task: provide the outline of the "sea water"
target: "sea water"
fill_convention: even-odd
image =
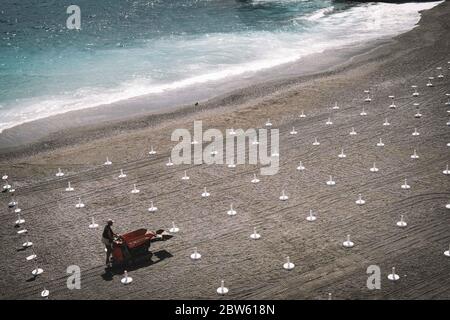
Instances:
[[[439,2],[402,4],[338,2],[326,0],[155,0],[151,1],[59,0],[2,0],[0,13],[0,131],[22,123],[60,113],[87,108],[148,94],[163,95],[174,90],[239,77],[298,60],[309,54],[381,38],[394,36],[413,28],[420,19],[419,11],[435,6]],[[67,29],[67,6],[77,4],[81,11],[81,30]]]

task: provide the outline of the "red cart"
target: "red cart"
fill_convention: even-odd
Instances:
[[[114,265],[122,265],[131,262],[137,258],[146,254],[147,254],[150,247],[151,242],[159,240],[165,240],[171,237],[171,236],[163,230],[159,230],[155,232],[149,231],[143,228],[119,236],[113,241],[113,245],[112,260]]]

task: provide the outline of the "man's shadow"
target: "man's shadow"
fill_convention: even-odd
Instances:
[[[139,269],[151,266],[173,256],[172,254],[165,250],[160,250],[156,252],[148,252],[138,257],[136,257],[129,261],[129,263],[127,264],[105,268],[105,272],[100,276],[106,281],[111,281],[115,275],[122,275],[126,269],[128,271],[133,271]],[[154,256],[157,259],[153,259]]]

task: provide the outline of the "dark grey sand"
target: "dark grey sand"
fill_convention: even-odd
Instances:
[[[270,83],[250,87],[226,98],[222,106],[215,101],[201,105],[194,113],[187,109],[156,117],[151,116],[95,128],[72,129],[56,134],[36,144],[3,155],[0,172],[10,174],[40,266],[46,271],[36,279],[30,275],[34,264],[25,260],[32,250],[20,248],[25,238],[16,234],[15,215],[7,209],[3,210],[1,227],[0,297],[16,299],[36,299],[45,285],[53,299],[214,299],[222,278],[230,290],[227,299],[325,299],[330,291],[336,299],[450,299],[450,259],[442,254],[450,245],[450,211],[444,207],[450,201],[450,181],[442,172],[449,161],[450,137],[445,93],[449,92],[450,76],[447,63],[450,59],[450,3],[445,2],[423,14],[420,26],[330,72],[292,79],[282,89],[268,90]],[[243,165],[231,170],[225,166],[165,166],[172,147],[169,137],[175,128],[192,128],[193,119],[203,120],[204,128],[247,128],[263,126],[268,117],[280,131],[280,172],[273,176],[262,176],[259,184],[249,183],[254,173],[260,173],[257,166]],[[101,230],[88,229],[92,215],[100,223],[111,217],[115,220],[115,231],[121,233],[143,227],[151,229],[169,228],[173,220],[182,230],[172,239],[152,245],[152,262],[128,270],[135,282],[128,286],[120,284],[121,274],[105,275]],[[370,291],[366,287],[366,268],[374,264],[380,266],[382,273],[381,290]],[[68,290],[66,268],[71,264],[80,265],[82,272],[81,290]],[[437,66],[443,66],[445,78],[434,80],[435,87],[426,87],[427,77],[437,75]],[[297,266],[292,272],[283,270],[282,265],[287,254]],[[394,265],[402,279],[394,283],[385,278]],[[326,126],[325,122],[335,101],[342,107],[332,114],[334,125]],[[195,245],[204,257],[195,264],[189,257]],[[355,247],[347,250],[341,246],[347,234],[351,234]],[[398,109],[388,110],[390,93],[396,95]],[[421,102],[422,119],[415,119],[414,101]],[[248,238],[255,226],[263,237],[256,242]],[[312,223],[305,221],[310,208],[316,212],[318,220]],[[408,224],[405,229],[397,228],[396,222],[403,213]],[[231,218],[225,213],[232,202],[239,214]],[[364,89],[372,90],[372,103],[364,104]],[[285,203],[277,200],[283,187],[290,198]],[[360,192],[368,203],[361,207],[354,203]],[[82,197],[87,208],[75,209],[78,195]],[[148,214],[147,209],[152,199],[160,210]],[[160,152],[151,158],[147,154],[150,143]],[[136,196],[129,194],[134,182],[142,192]],[[205,185],[212,196],[203,200],[200,195]],[[0,206],[7,208],[8,196],[0,194]],[[331,188],[325,184],[331,173],[337,185]],[[407,192],[399,187],[406,177],[411,187]],[[68,181],[72,182],[75,193],[63,192]],[[115,163],[110,167],[101,166],[107,155]],[[413,99],[411,87],[417,85],[421,96]],[[59,166],[67,173],[62,179],[54,175]],[[299,160],[308,168],[302,173],[296,170]],[[374,161],[381,170],[377,174],[369,171]],[[185,169],[191,178],[187,183],[180,180]],[[342,146],[347,154],[346,160],[337,158]],[[128,177],[122,181],[116,177],[123,168]],[[409,158],[415,148],[421,157],[416,160]],[[381,136],[386,145],[382,149],[375,146]],[[288,135],[293,125],[299,132],[297,136]],[[320,140],[320,147],[311,146],[315,136]],[[359,115],[363,105],[368,114],[365,118]],[[355,136],[348,135],[352,126],[359,133]],[[386,117],[392,124],[388,127],[381,125]],[[298,118],[303,109],[308,118]],[[421,136],[412,136],[415,127]],[[241,99],[246,94],[253,99]]]

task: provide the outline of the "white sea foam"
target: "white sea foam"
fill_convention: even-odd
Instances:
[[[334,6],[330,6],[330,7],[320,9],[310,14],[303,17],[302,18],[302,19],[310,21],[316,21],[324,17],[328,14],[332,13],[334,10]]]
[[[441,2],[392,4],[384,3],[371,3],[357,6],[343,11],[335,12],[332,7],[321,9],[311,15],[299,18],[308,20],[313,24],[307,32],[300,33],[290,32],[258,32],[203,35],[197,38],[161,40],[153,50],[178,50],[186,54],[186,58],[182,58],[180,64],[185,70],[180,78],[169,81],[156,80],[146,76],[137,77],[112,88],[81,88],[71,93],[17,100],[13,108],[0,108],[0,131],[24,123],[53,115],[115,102],[148,94],[162,94],[168,91],[244,75],[298,60],[309,54],[322,52],[325,50],[386,37],[391,37],[412,29],[420,19],[419,11],[431,8]],[[144,48],[129,49],[129,56],[138,58],[148,49]],[[192,61],[188,58],[191,53]],[[221,59],[215,60],[216,55]]]

